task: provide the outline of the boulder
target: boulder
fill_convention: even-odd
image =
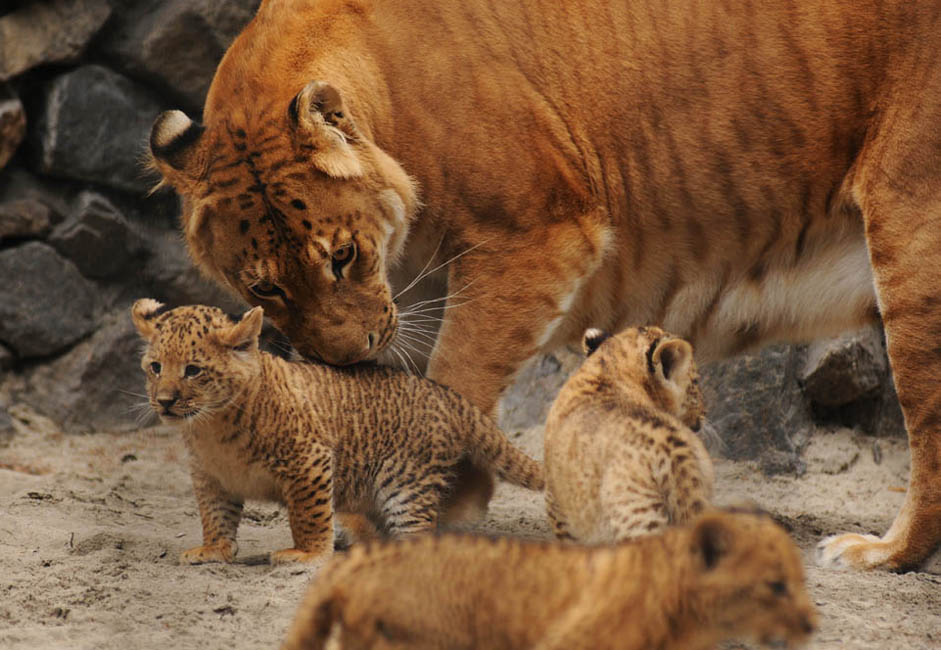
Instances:
[[[151,80],[173,91],[190,111],[199,111],[218,63],[230,43],[255,13],[261,0],[172,0],[156,3],[146,0],[131,0],[115,7],[115,19],[102,38],[102,48],[106,56],[129,75]]]
[[[25,199],[38,202],[46,206],[50,211],[50,222],[53,227],[62,220],[63,216],[71,211],[71,196],[74,192],[66,186],[71,184],[37,177],[18,165],[14,164],[4,169],[0,176],[0,203],[14,202]]]
[[[95,286],[83,277],[73,263],[61,257],[53,248],[42,242],[30,242],[20,246],[0,251],[0,276],[6,280],[0,284],[0,342],[8,346],[20,357],[40,357],[56,353],[89,334],[96,326],[100,301]]]
[[[6,165],[16,152],[26,133],[26,117],[23,105],[19,98],[8,84],[0,84],[0,170]]]
[[[8,80],[40,64],[69,62],[77,59],[91,39],[105,23],[111,12],[108,0],[48,0],[29,3],[14,11],[0,17],[0,81]]]
[[[709,419],[722,439],[723,454],[729,458],[757,460],[768,474],[789,471],[801,472],[803,467],[799,455],[810,435],[812,424],[810,409],[798,384],[798,374],[804,351],[799,347],[783,345],[765,347],[760,353],[708,364],[701,368],[702,386]]]
[[[833,407],[844,405],[876,392],[882,384],[887,371],[887,362],[880,334],[875,327],[868,327],[857,331],[846,333],[836,338],[818,341],[808,345],[807,354],[798,376],[807,397],[813,402],[822,406]]]
[[[120,212],[104,196],[87,190],[78,196],[74,213],[70,218],[56,227],[48,241],[61,254],[75,263],[84,276],[94,278],[104,278],[112,276],[123,269],[141,249],[140,239]]]
[[[102,319],[102,326],[91,338],[80,343],[66,354],[53,362],[35,367],[26,379],[27,390],[18,398],[57,422],[68,432],[79,433],[103,430],[128,430],[138,425],[149,413],[144,395],[144,376],[140,368],[141,340],[130,319],[129,306],[120,307]]]
[[[35,159],[38,163],[40,172],[59,177],[99,183],[121,190],[143,194],[151,185],[140,162],[151,126],[161,107],[143,87],[118,74],[98,65],[86,65],[57,77],[48,86],[37,128]]]
[[[499,404],[498,420],[502,429],[508,432],[527,428],[544,423],[552,404],[561,388],[570,375],[580,366],[585,356],[568,348],[561,348],[550,354],[538,356],[525,366],[514,383],[505,392]]]
[[[15,239],[42,238],[50,232],[53,220],[53,212],[47,205],[36,199],[19,199],[0,203],[0,241]]]
[[[0,373],[3,373],[9,370],[14,366],[15,358],[12,352],[8,348],[1,344],[0,345]]]

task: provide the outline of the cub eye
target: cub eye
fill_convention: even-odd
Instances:
[[[768,583],[768,585],[771,590],[773,594],[780,596],[787,594],[787,587],[785,583],[781,581],[773,581]]]
[[[333,252],[331,260],[333,272],[337,279],[342,278],[342,270],[355,258],[356,250],[354,243],[348,243],[338,248]]]
[[[248,287],[249,291],[256,296],[263,299],[269,299],[278,297],[285,298],[285,292],[277,285],[267,281],[258,281]]]
[[[161,371],[161,364],[158,362],[152,362],[150,365],[150,369],[154,374],[159,375]]]
[[[202,372],[202,368],[194,365],[187,365],[184,369],[184,377],[194,377],[198,375]]]

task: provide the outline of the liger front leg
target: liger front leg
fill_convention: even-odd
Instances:
[[[332,465],[332,453],[328,448],[318,446],[309,454],[301,458],[292,458],[289,467],[281,472],[279,479],[283,498],[287,507],[294,547],[273,552],[270,558],[272,564],[297,562],[319,564],[326,562],[332,554],[334,543]]]
[[[238,550],[236,534],[243,507],[242,501],[225,491],[218,481],[199,468],[194,463],[191,469],[191,477],[199,508],[202,527],[203,545],[184,551],[179,558],[182,564],[198,564],[212,562],[232,562]]]

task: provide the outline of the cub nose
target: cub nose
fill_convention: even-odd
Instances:
[[[169,409],[171,407],[176,403],[178,399],[178,395],[174,395],[168,398],[157,398],[157,402],[165,409]]]

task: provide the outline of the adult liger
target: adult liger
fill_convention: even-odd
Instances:
[[[183,199],[182,224],[191,253],[203,270],[270,315],[302,354],[339,365],[374,358],[419,335],[429,304],[405,292],[400,312],[393,298],[420,270],[456,258],[418,285],[426,293],[448,296],[427,373],[490,410],[526,358],[578,337],[590,325],[616,331],[630,324],[655,323],[691,341],[701,363],[776,339],[809,339],[883,317],[896,384],[909,432],[913,466],[905,504],[885,537],[845,535],[826,542],[823,558],[850,566],[901,569],[918,565],[941,541],[941,294],[941,4],[902,1],[721,3],[687,0],[670,2],[415,0],[267,0],[220,63],[199,124],[177,110],[158,116],[150,140],[155,165]],[[493,487],[489,476],[465,474],[464,496],[485,503]]]

